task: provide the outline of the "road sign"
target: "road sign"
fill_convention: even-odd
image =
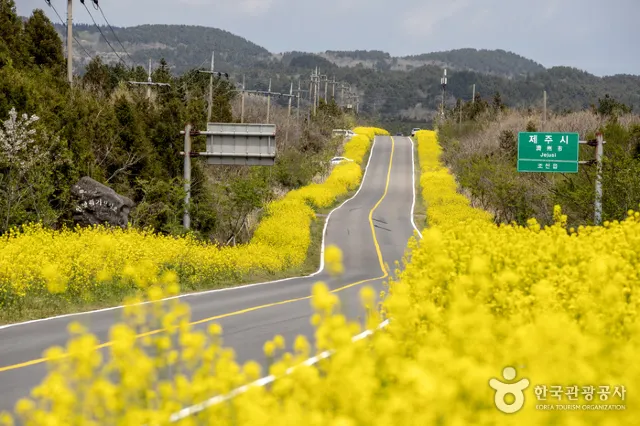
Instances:
[[[518,132],[518,145],[517,172],[536,172],[577,173],[579,161],[579,133],[554,132]]]
[[[207,157],[207,163],[214,165],[262,165],[271,166],[275,164],[276,150],[276,124],[230,123],[207,123],[207,132],[200,132],[207,135],[206,146],[206,153],[199,154]]]

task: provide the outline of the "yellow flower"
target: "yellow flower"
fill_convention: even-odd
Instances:
[[[342,253],[338,246],[333,245],[329,245],[325,250],[325,262],[330,274],[334,276],[339,275],[343,273],[342,257]]]

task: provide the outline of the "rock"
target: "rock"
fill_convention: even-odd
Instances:
[[[91,178],[85,176],[70,189],[77,203],[75,208],[73,217],[76,224],[83,226],[102,224],[125,228],[128,223],[128,217],[130,212],[134,205],[132,200],[117,193],[112,189],[98,182]]]

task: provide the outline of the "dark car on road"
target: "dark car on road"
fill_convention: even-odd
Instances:
[[[398,132],[397,131],[396,136],[404,136],[402,132]]]

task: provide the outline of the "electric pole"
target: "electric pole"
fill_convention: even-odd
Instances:
[[[313,114],[315,117],[317,109],[318,85],[318,69],[316,66],[315,73],[311,76],[313,88]]]
[[[342,109],[344,109],[345,103],[344,95],[344,91],[346,87],[345,83],[341,83],[340,88],[341,93],[340,100],[340,105]]]
[[[324,76],[325,87],[324,90],[324,96],[325,104],[327,101],[328,83],[329,83],[328,78],[327,76]]]
[[[299,121],[300,117],[300,107],[301,93],[309,92],[310,94],[310,91],[305,90],[301,89],[301,81],[299,78],[298,83],[298,89],[293,91],[297,92],[296,93],[297,103],[297,118]]]
[[[270,97],[271,91],[271,83],[272,81],[270,77],[269,82],[268,90],[269,94],[269,95],[267,98],[267,119],[266,121],[268,125],[270,118],[270,113],[271,95]]]
[[[213,98],[213,76],[221,77],[224,75],[227,80],[229,79],[229,73],[215,72],[214,69],[214,52],[212,52],[211,66],[209,71],[203,70],[197,70],[201,73],[210,74],[209,90],[209,94],[208,99],[209,99],[208,106],[208,116],[207,121],[210,122],[211,118]]]
[[[290,88],[288,104],[288,117],[292,116],[291,115],[292,102],[293,94],[293,82],[290,83]]]
[[[472,99],[472,104],[476,103],[475,102],[475,93],[476,85],[474,84],[473,83]]]
[[[241,104],[241,123],[244,123],[244,119],[245,99],[245,75],[243,75],[242,85]]]
[[[152,83],[151,72],[152,72],[151,67],[151,57],[149,60],[148,73],[148,77],[147,81],[148,83]],[[150,99],[151,97],[151,85],[147,85],[147,99]]]
[[[544,91],[543,92],[543,130],[547,129],[546,128],[547,114],[547,94],[546,90]]]
[[[267,102],[267,123],[270,118],[270,100],[271,96],[286,97],[293,97],[296,95],[275,92],[271,92],[271,78],[269,84],[269,91],[255,90],[246,90],[243,83],[243,89],[237,89],[234,91],[241,91],[244,95],[244,93],[260,95],[268,97]]]
[[[444,120],[445,110],[444,111],[445,104],[445,97],[447,81],[447,76],[446,78],[447,72],[445,67],[443,77],[441,78],[442,92],[442,98],[441,111],[442,117]]]
[[[67,70],[68,82],[71,84],[73,81],[73,42],[72,21],[73,23],[72,14],[72,0],[68,0],[67,17]]]
[[[209,85],[208,107],[207,123],[211,121],[212,107],[213,100],[212,96],[213,88],[213,82],[214,60],[214,52],[212,52],[211,65],[210,72],[211,70]]]
[[[332,83],[332,99],[336,100],[335,99],[335,86],[336,84],[335,75],[334,75],[333,79],[331,83]]]
[[[299,122],[300,114],[300,98],[301,86],[301,82],[299,78],[298,82],[297,101],[297,119]]]
[[[151,87],[154,86],[159,86],[170,87],[170,84],[166,83],[156,83],[152,82],[151,74],[152,72],[151,63],[151,59],[149,59],[148,78],[146,82],[128,81],[129,84],[147,86],[147,99],[151,99]]]
[[[191,184],[191,155],[190,157],[191,149],[191,124],[187,124],[184,133],[185,137],[184,142],[184,183],[185,199],[184,201],[185,207],[183,215],[183,225],[185,229],[190,229],[190,221],[189,208]]]

